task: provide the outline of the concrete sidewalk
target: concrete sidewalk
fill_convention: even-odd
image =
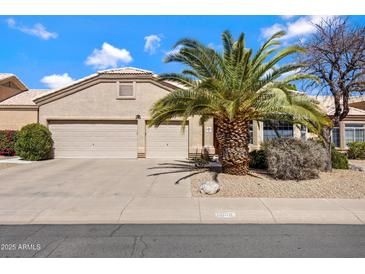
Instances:
[[[6,198],[2,198],[1,205],[8,203],[7,209],[0,208],[0,224],[78,224],[129,223],[239,223],[243,224],[248,223],[287,224],[291,223],[304,224],[365,224],[365,199],[354,200],[350,199],[293,199],[243,198],[175,198],[168,197],[164,198],[148,197],[94,197],[84,198],[70,198],[60,199],[57,204],[48,198],[39,198],[25,207]],[[14,207],[10,204],[17,204],[19,208]]]

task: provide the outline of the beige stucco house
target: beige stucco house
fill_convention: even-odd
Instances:
[[[190,119],[187,127],[182,132],[179,119],[172,121],[157,128],[148,128],[147,123],[150,118],[149,111],[154,102],[178,87],[172,83],[157,81],[156,76],[152,72],[135,68],[122,68],[101,71],[76,81],[65,87],[54,90],[30,90],[24,86],[17,86],[17,90],[9,96],[4,96],[0,103],[0,129],[18,129],[29,123],[38,122],[48,127],[52,133],[54,144],[54,157],[59,158],[184,158],[201,152],[205,147],[210,153],[214,153],[214,128],[212,119],[203,125],[199,125],[198,116]],[[342,124],[339,129],[333,129],[333,140],[340,149],[346,149],[346,143],[350,140],[365,140],[365,109],[361,109],[363,98],[358,98],[351,101],[357,106],[352,106],[348,117]],[[276,133],[269,126],[262,122],[258,123],[254,121],[251,126],[250,134],[251,138],[250,149],[257,149],[263,141],[276,137]],[[310,135],[304,127],[279,122],[276,127],[281,136],[306,138]],[[322,97],[318,99],[330,115],[331,107],[331,98]],[[5,81],[20,81],[16,77],[12,76]],[[7,82],[6,86],[13,85]]]
[[[347,150],[347,144],[351,142],[358,141],[365,142],[365,96],[358,96],[350,98],[349,103],[349,112],[347,116],[344,120],[340,122],[339,127],[333,128],[332,133],[332,141],[335,145],[337,149],[342,150]],[[316,98],[320,103],[326,111],[329,116],[333,115],[335,110],[334,101],[332,96],[317,96]]]
[[[365,96],[360,96],[356,97],[352,97],[349,102],[350,110],[346,118],[340,123],[339,127],[335,127],[332,131],[332,140],[338,150],[344,151],[348,149],[347,145],[349,142],[360,141],[365,142]],[[263,141],[271,139],[277,136],[274,130],[268,125],[262,122],[253,122],[252,129],[251,149],[257,149]],[[315,136],[309,132],[305,127],[298,125],[292,125],[288,123],[282,123],[278,122],[276,126],[280,136],[292,137],[305,139],[310,138]],[[320,104],[325,112],[330,116],[334,114],[334,102],[332,96],[313,96]]]
[[[21,92],[25,91],[29,89],[21,82],[19,78],[17,78],[14,74],[6,73],[0,73],[0,102]]]
[[[0,130],[7,129],[19,130],[23,126],[30,123],[34,123],[38,121],[38,107],[33,101],[34,98],[43,94],[49,91],[45,90],[31,90],[26,87],[15,75],[6,73],[0,73]]]
[[[33,122],[38,122],[47,126],[51,130],[54,143],[54,157],[59,158],[166,158],[185,158],[192,154],[199,153],[204,146],[213,153],[212,121],[208,122],[204,126],[199,125],[198,118],[191,118],[185,130],[181,130],[179,119],[163,125],[158,128],[147,128],[147,123],[150,117],[149,110],[155,101],[177,88],[170,83],[157,81],[155,75],[149,71],[132,68],[123,68],[101,71],[79,80],[63,88],[48,91],[40,90],[29,90],[23,91],[0,102],[0,109],[4,111],[0,118],[1,129],[17,129],[26,124]]]

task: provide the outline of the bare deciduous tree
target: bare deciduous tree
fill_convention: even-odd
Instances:
[[[317,31],[303,45],[307,52],[302,57],[300,61],[305,64],[304,71],[317,76],[320,80],[318,94],[332,94],[334,102],[334,112],[330,117],[334,126],[338,127],[340,122],[349,114],[349,100],[350,96],[365,92],[365,27],[354,26],[350,24],[347,18],[337,17],[328,18],[324,20],[319,24],[315,25]],[[331,128],[324,127],[322,134],[328,154],[328,159],[326,169],[331,171]]]

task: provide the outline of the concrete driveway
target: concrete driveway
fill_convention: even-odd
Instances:
[[[190,164],[185,161],[139,159],[134,160],[114,159],[57,159],[21,165],[0,170],[0,223],[69,223],[118,222],[126,206],[133,202],[136,208],[133,212],[124,211],[125,215],[145,215],[145,211],[139,211],[138,207],[141,202],[166,208],[166,204],[177,203],[191,197],[190,184],[190,179],[188,178],[176,184],[175,183],[189,174]],[[164,203],[159,202],[159,198],[166,198]]]
[[[275,198],[231,198],[209,197],[191,197],[190,178],[182,179],[190,174],[191,166],[186,161],[158,160],[84,159],[58,159],[14,166],[0,170],[0,224],[50,224],[153,223],[299,223],[326,224],[365,224],[365,199],[297,199]],[[174,183],[180,180],[179,184]]]

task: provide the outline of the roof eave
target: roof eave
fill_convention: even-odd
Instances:
[[[8,110],[15,109],[27,109],[31,110],[32,109],[37,110],[38,108],[38,106],[36,105],[0,105],[0,109],[4,109]]]
[[[61,98],[63,93],[71,92],[73,89],[77,89],[79,86],[87,84],[92,83],[97,80],[101,82],[113,79],[114,80],[138,80],[143,81],[143,80],[155,82],[157,86],[158,85],[168,90],[168,91],[172,91],[178,88],[174,85],[167,83],[163,81],[157,81],[156,77],[150,74],[119,74],[97,73],[86,77],[74,82],[69,85],[53,91],[47,94],[38,97],[33,99],[33,102],[38,105],[50,102],[58,99]],[[54,100],[51,98],[55,98]]]
[[[18,86],[19,90],[23,91],[27,91],[28,89],[28,88],[18,77],[14,75],[10,75],[9,77],[4,78],[0,80],[0,84],[4,82],[6,82],[10,80],[10,81],[14,81],[17,86]]]

